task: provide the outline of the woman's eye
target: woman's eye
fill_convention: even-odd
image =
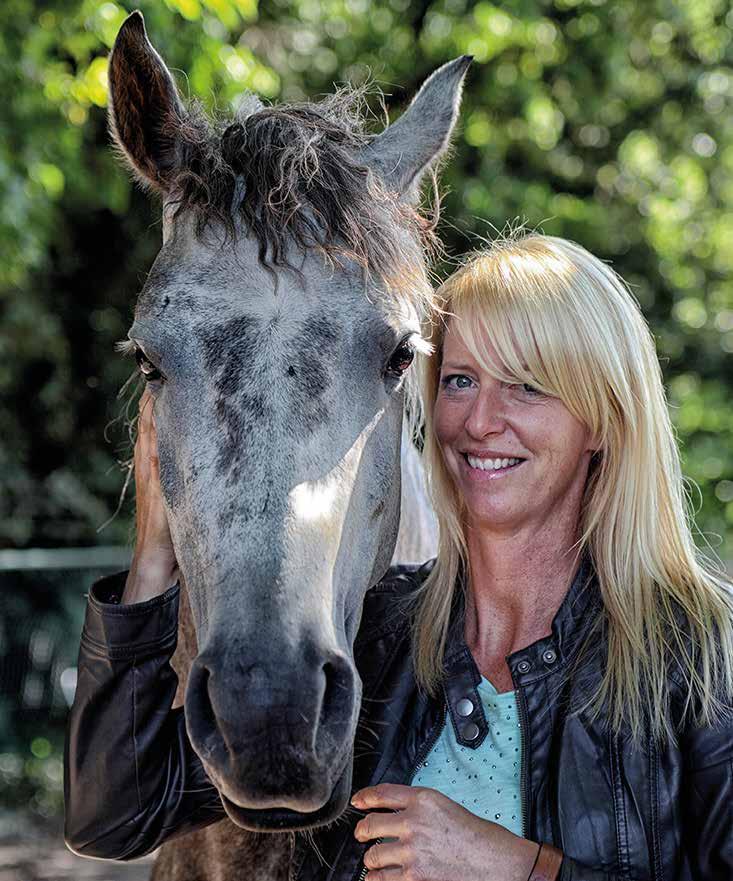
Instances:
[[[390,358],[386,368],[386,373],[393,378],[397,378],[401,377],[413,362],[415,353],[414,349],[408,341],[403,341],[398,346],[393,353]]]
[[[471,388],[473,384],[473,380],[467,376],[459,374],[453,374],[443,378],[442,383],[444,387],[453,390],[461,390]]]
[[[522,391],[529,395],[541,395],[542,393],[540,390],[528,383],[523,383],[520,387]]]
[[[162,375],[158,369],[146,356],[140,348],[137,348],[135,352],[135,358],[139,368],[144,377],[147,382],[157,381],[162,379]]]

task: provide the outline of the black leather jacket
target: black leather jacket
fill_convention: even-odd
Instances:
[[[507,657],[517,695],[522,733],[521,787],[525,837],[557,846],[564,854],[559,881],[673,881],[733,879],[733,721],[714,728],[685,728],[673,744],[659,747],[649,738],[639,750],[627,738],[568,710],[591,695],[602,670],[602,639],[571,677],[571,666],[591,625],[602,609],[597,586],[587,569],[581,568],[553,621],[551,635]],[[124,860],[147,854],[168,838],[221,819],[219,800],[187,738],[182,709],[170,710],[178,681],[169,663],[177,639],[178,585],[162,596],[136,605],[113,605],[109,599],[122,593],[126,572],[97,581],[90,594],[80,648],[77,691],[69,722],[65,763],[66,843],[77,854]],[[378,782],[409,783],[446,723],[451,725],[466,748],[476,748],[488,733],[476,687],[481,677],[463,639],[462,608],[457,604],[446,656],[443,700],[430,699],[417,690],[411,669],[409,630],[398,600],[423,580],[431,564],[420,567],[397,567],[367,593],[363,618],[355,645],[356,663],[362,677],[370,730],[381,732],[375,749],[355,760],[353,790]],[[331,869],[325,868],[303,836],[297,836],[294,876],[300,881],[355,881],[361,876],[365,846],[353,839],[353,823],[339,823],[315,836],[317,847]],[[457,701],[470,696],[476,708],[467,720],[453,713]],[[460,733],[468,721],[479,726],[479,737],[469,742]]]

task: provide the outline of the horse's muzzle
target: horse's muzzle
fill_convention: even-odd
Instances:
[[[321,811],[330,800],[344,769],[345,761],[351,754],[358,713],[360,682],[352,662],[339,650],[319,651],[313,643],[305,643],[298,655],[286,649],[277,663],[259,659],[248,661],[230,651],[215,653],[205,650],[193,661],[184,701],[189,738],[215,785],[231,803],[248,811],[281,811],[308,814]]]

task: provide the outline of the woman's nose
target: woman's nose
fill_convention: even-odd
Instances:
[[[491,435],[501,434],[504,430],[506,421],[500,390],[491,386],[483,385],[474,399],[465,423],[465,428],[469,435],[478,440]]]

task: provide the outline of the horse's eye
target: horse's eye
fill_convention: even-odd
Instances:
[[[135,351],[135,358],[139,368],[147,383],[160,380],[163,378],[161,373],[147,357],[143,351],[138,347]]]
[[[415,353],[413,346],[406,340],[399,344],[391,356],[387,365],[386,374],[394,378],[399,378],[411,366]]]

